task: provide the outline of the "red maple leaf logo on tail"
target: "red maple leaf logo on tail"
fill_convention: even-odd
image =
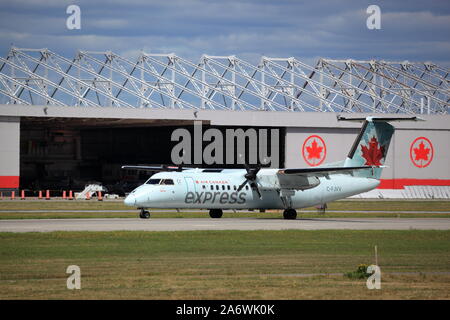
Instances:
[[[320,155],[323,149],[323,147],[318,147],[316,140],[313,140],[312,144],[311,142],[311,146],[307,146],[306,149],[308,153],[308,159],[317,158],[315,159],[320,159],[321,157]]]
[[[430,151],[430,148],[425,148],[425,145],[422,140],[422,142],[419,144],[419,148],[414,148],[415,158],[416,161],[421,160],[428,161],[428,155]]]
[[[383,165],[380,161],[384,156],[385,151],[384,146],[379,147],[379,143],[375,137],[372,137],[372,138],[369,142],[368,146],[362,146],[362,156],[366,161],[364,165],[377,166]]]

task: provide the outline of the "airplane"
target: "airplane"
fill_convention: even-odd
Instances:
[[[123,165],[122,169],[158,171],[143,184],[131,192],[124,200],[125,205],[137,207],[140,211],[139,217],[145,219],[151,217],[148,208],[194,209],[208,209],[211,218],[221,218],[225,209],[242,210],[259,210],[282,209],[284,219],[297,219],[297,209],[314,206],[323,206],[330,202],[372,190],[380,184],[380,178],[391,139],[395,128],[388,122],[395,121],[413,121],[424,120],[417,117],[407,117],[385,118],[379,117],[349,118],[338,116],[338,121],[363,121],[362,126],[345,160],[316,167],[300,168],[252,168],[244,164],[245,169],[227,169],[193,168],[178,166],[141,166]]]

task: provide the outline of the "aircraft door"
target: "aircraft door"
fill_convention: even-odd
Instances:
[[[186,185],[186,192],[196,192],[196,188],[194,180],[192,177],[186,177],[184,178]]]

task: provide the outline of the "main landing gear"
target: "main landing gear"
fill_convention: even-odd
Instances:
[[[150,214],[149,211],[144,210],[146,209],[141,209],[139,216],[142,219],[146,219],[150,218]]]
[[[223,214],[223,211],[220,209],[210,209],[209,212],[210,217],[213,218],[221,218]]]
[[[283,213],[283,215],[284,219],[293,220],[295,220],[297,218],[297,214],[296,210],[291,208],[292,209],[285,209]]]

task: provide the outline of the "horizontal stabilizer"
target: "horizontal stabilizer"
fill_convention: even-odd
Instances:
[[[387,121],[385,122],[394,121],[425,121],[425,120],[416,116],[410,117],[370,117],[372,116],[361,118],[349,118],[338,115],[337,118],[338,121]]]

